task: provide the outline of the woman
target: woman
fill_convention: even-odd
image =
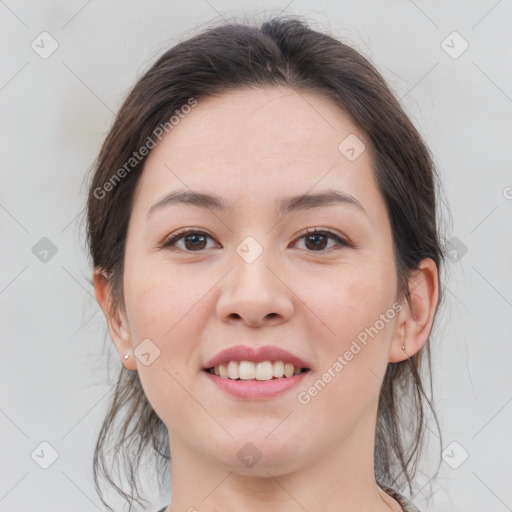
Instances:
[[[425,395],[419,369],[424,358],[430,363],[429,338],[441,298],[439,273],[443,259],[436,220],[435,171],[427,147],[375,68],[355,50],[293,18],[273,18],[259,27],[230,23],[207,30],[167,51],[140,79],[123,104],[98,156],[91,181],[88,202],[88,239],[93,262],[95,295],[107,318],[110,334],[123,366],[95,450],[94,475],[98,492],[100,472],[130,503],[135,498],[113,483],[106,459],[107,435],[119,435],[114,458],[122,461],[132,489],[140,497],[135,477],[140,458],[148,444],[165,469],[172,468],[172,503],[161,512],[255,510],[292,511],[419,510],[397,490],[405,483],[411,488],[423,436]]]

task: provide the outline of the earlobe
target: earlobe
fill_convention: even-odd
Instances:
[[[417,269],[413,271],[409,280],[410,302],[405,301],[398,317],[389,355],[389,362],[399,362],[413,356],[420,351],[429,337],[438,303],[439,290],[437,266],[432,259],[427,258],[421,261]]]
[[[107,323],[111,338],[115,346],[123,365],[129,370],[136,370],[136,363],[134,357],[132,357],[132,347],[130,334],[127,328],[127,322],[122,312],[114,310],[110,284],[107,275],[99,269],[95,269],[93,275],[93,280],[96,298],[107,320]]]
[[[389,354],[389,361],[395,363],[406,359],[410,356],[409,351],[411,350],[411,346],[406,343],[407,337],[406,331],[407,321],[403,319],[405,317],[404,312],[408,306],[406,302],[397,320],[393,338]]]

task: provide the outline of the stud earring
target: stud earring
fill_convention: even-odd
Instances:
[[[125,354],[124,357],[124,359],[128,359],[129,358],[129,354]]]
[[[403,343],[401,347],[404,352],[405,350],[405,346]]]

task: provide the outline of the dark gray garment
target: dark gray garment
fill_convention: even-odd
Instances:
[[[384,491],[399,503],[403,510],[403,512],[421,512],[415,505],[402,495],[393,489],[388,487],[380,486]],[[168,507],[166,506],[157,512],[165,512]]]

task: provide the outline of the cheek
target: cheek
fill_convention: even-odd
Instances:
[[[147,262],[141,259],[137,266],[134,259],[126,268],[125,284],[125,296],[132,342],[135,350],[139,343],[148,338],[157,348],[159,355],[150,366],[137,363],[141,379],[154,387],[157,393],[162,380],[169,381],[172,388],[181,392],[179,386],[169,373],[182,383],[194,378],[200,369],[207,333],[205,327],[211,317],[215,306],[212,302],[212,295],[220,278],[213,272],[195,270],[190,265],[180,269],[165,262]],[[149,386],[147,390],[151,394]]]
[[[344,350],[347,343],[358,336],[366,328],[374,325],[379,319],[381,314],[385,314],[392,306],[394,294],[394,280],[382,278],[386,273],[392,276],[390,269],[385,273],[371,266],[356,268],[342,269],[329,279],[318,280],[316,288],[308,284],[301,295],[306,298],[304,302],[317,316],[318,320],[324,324],[327,329],[326,344],[334,349]]]
[[[392,307],[394,298],[394,279],[383,280],[381,272],[372,272],[367,268],[362,272],[346,272],[343,277],[322,287],[322,294],[310,288],[307,292],[307,306],[316,313],[320,324],[329,327],[321,329],[325,334],[316,338],[319,366],[316,377],[320,380],[310,394],[314,395],[319,407],[324,408],[323,415],[339,414],[341,409],[354,411],[375,398],[378,394],[388,361],[388,355],[396,314]],[[340,406],[329,411],[329,404],[335,403]]]
[[[199,346],[201,339],[207,300],[206,293],[212,285],[205,279],[194,279],[184,273],[171,272],[160,264],[154,264],[150,266],[139,265],[134,273],[127,265],[125,295],[133,347],[137,355],[137,348],[142,341],[150,347],[148,352],[157,354],[148,366],[137,360],[137,369],[146,396],[153,408],[165,423],[169,424],[170,418],[176,417],[177,411],[192,410],[197,406],[191,396],[183,389],[182,385],[188,386],[189,381],[199,369]],[[148,344],[147,339],[152,341]]]
[[[126,302],[130,320],[130,329],[132,333],[149,337],[153,336],[157,344],[173,338],[175,332],[190,324],[187,320],[190,315],[195,317],[201,309],[201,301],[211,284],[205,279],[195,278],[185,271],[178,272],[163,264],[156,264],[147,265],[140,264],[134,272],[135,265],[128,267],[125,277],[125,286]]]

